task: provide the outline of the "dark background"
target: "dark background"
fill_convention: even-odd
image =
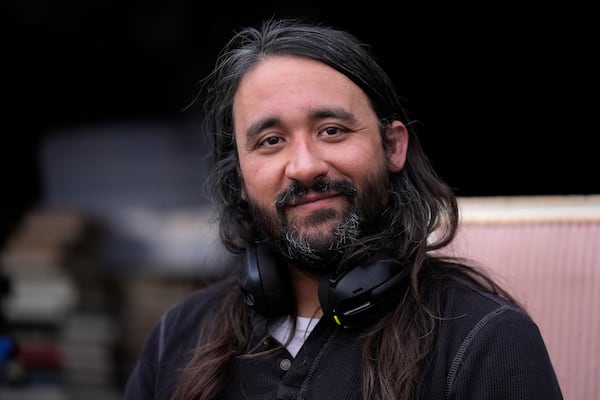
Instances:
[[[424,123],[420,137],[438,173],[462,196],[569,194],[600,194],[596,151],[597,121],[591,119],[598,111],[597,64],[598,46],[595,13],[572,3],[525,7],[502,2],[497,5],[468,7],[446,2],[436,5],[423,2],[293,3],[284,6],[279,2],[205,2],[188,0],[156,1],[131,0],[115,2],[99,0],[49,2],[5,0],[2,13],[2,121],[1,160],[2,208],[0,232],[3,240],[28,209],[36,205],[44,195],[39,162],[39,143],[52,132],[110,121],[172,121],[189,118],[193,110],[182,111],[194,96],[197,82],[209,71],[219,49],[237,28],[270,16],[301,17],[348,29],[373,46],[373,50],[403,96],[414,116]]]

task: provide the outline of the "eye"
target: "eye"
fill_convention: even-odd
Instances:
[[[282,138],[277,136],[269,136],[258,142],[256,146],[257,148],[262,147],[271,147],[276,145],[282,141]]]
[[[329,126],[321,130],[319,135],[325,138],[340,138],[340,139],[346,136],[341,135],[350,132],[348,129],[337,126]]]
[[[332,126],[328,127],[326,127],[326,128],[322,130],[322,135],[327,136],[334,136],[342,132],[342,129],[338,127]]]

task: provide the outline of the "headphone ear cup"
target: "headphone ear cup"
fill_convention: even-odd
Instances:
[[[292,308],[291,291],[288,277],[284,268],[278,268],[274,258],[270,253],[268,249],[262,246],[248,246],[245,251],[240,270],[239,283],[241,289],[245,297],[245,302],[251,306],[264,316],[269,318],[289,314]]]
[[[382,312],[390,308],[395,303],[389,299],[400,297],[410,279],[411,268],[407,267],[395,260],[381,260],[367,266],[357,266],[336,277],[325,277],[321,279],[319,287],[319,300],[323,311],[326,317],[332,318],[334,322],[341,326],[348,327],[364,324]]]

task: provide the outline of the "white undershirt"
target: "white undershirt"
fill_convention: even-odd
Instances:
[[[292,340],[285,346],[292,356],[295,357],[309,335],[319,320],[318,318],[300,317],[296,317],[296,328]],[[285,343],[289,339],[292,323],[291,317],[288,316],[273,324],[269,330],[270,334],[281,343]]]

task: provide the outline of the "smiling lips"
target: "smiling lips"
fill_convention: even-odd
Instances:
[[[321,193],[310,193],[303,196],[299,198],[294,199],[289,202],[288,207],[293,207],[306,206],[304,208],[321,208],[323,202],[330,203],[326,200],[338,197],[341,195],[341,192],[333,192]]]

